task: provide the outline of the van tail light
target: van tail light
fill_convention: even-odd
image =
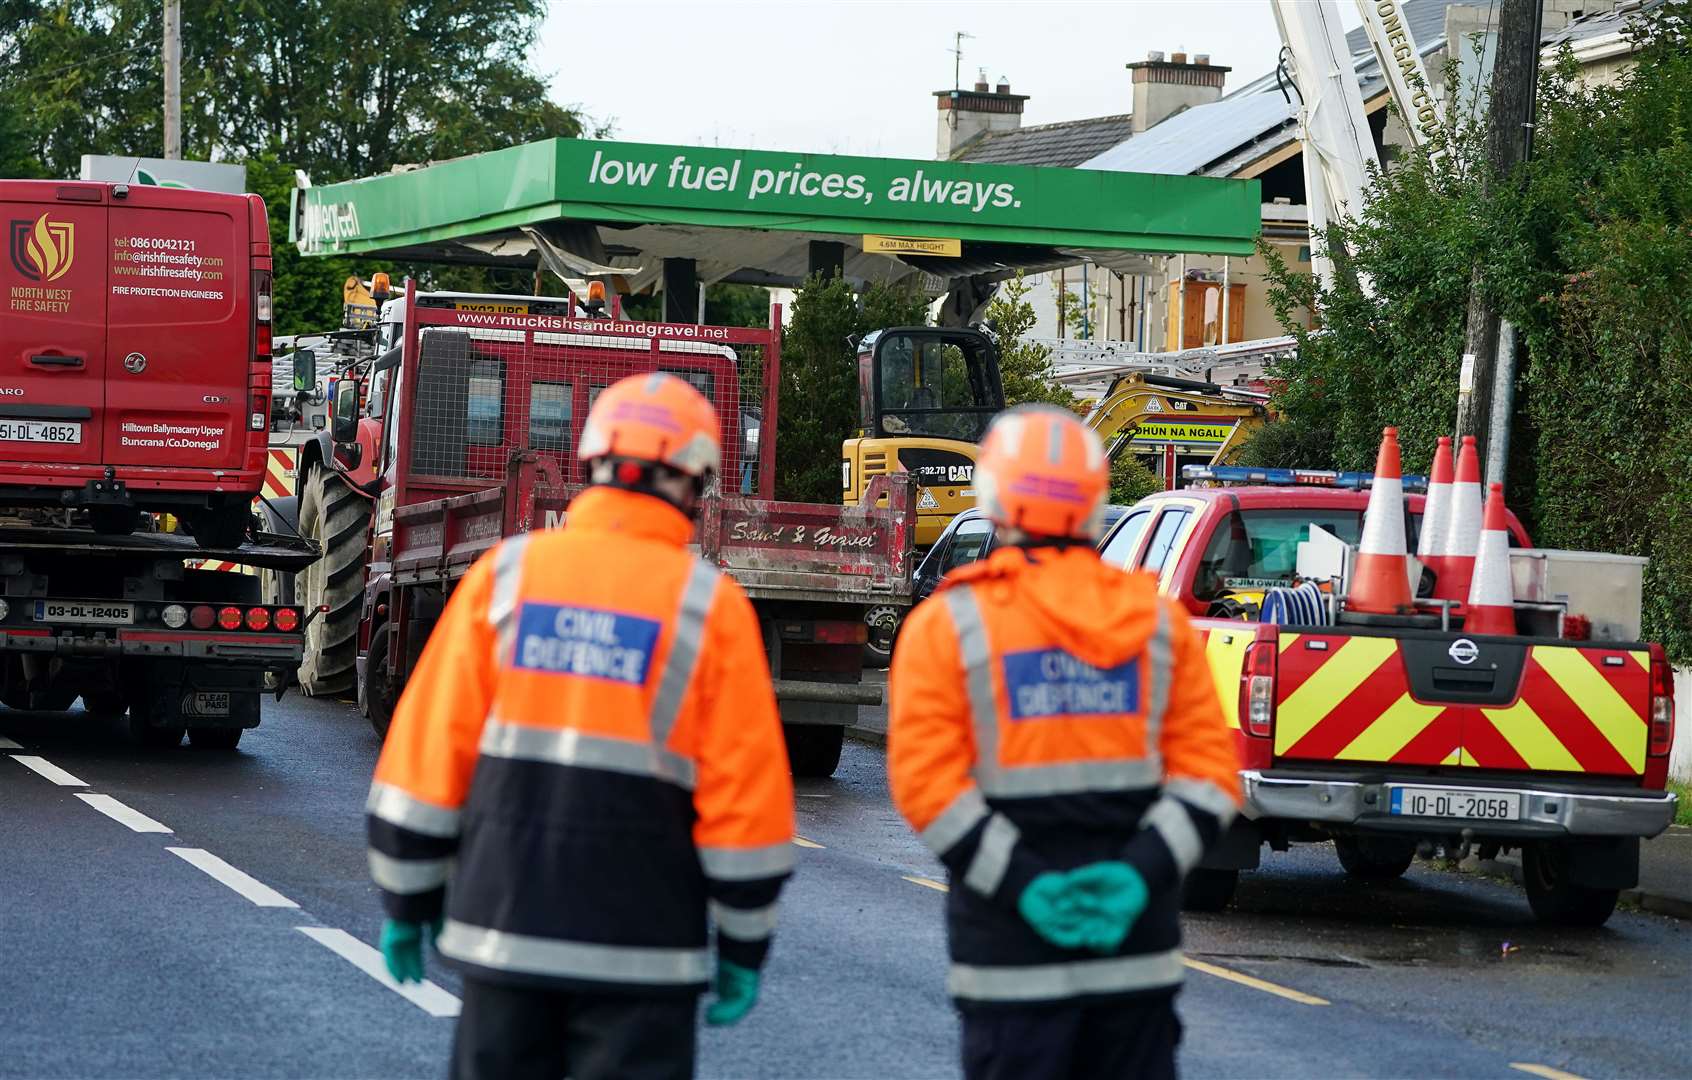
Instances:
[[[217,620],[219,627],[228,631],[238,630],[242,626],[244,614],[241,608],[233,606],[225,606],[218,611]]]
[[[1672,672],[1662,645],[1653,643],[1649,646],[1650,664],[1650,701],[1648,747],[1648,757],[1666,757],[1670,753],[1674,734],[1674,704]]]
[[[278,632],[291,633],[299,628],[301,620],[299,612],[292,608],[278,608],[274,614],[273,625]]]
[[[247,628],[256,632],[261,632],[269,629],[272,621],[271,611],[264,607],[252,607],[247,610],[245,620]]]
[[[1274,625],[1259,625],[1255,639],[1247,650],[1241,679],[1239,712],[1243,729],[1248,736],[1268,739],[1273,733],[1276,703],[1276,682],[1279,649],[1278,630]]]
[[[253,270],[253,294],[252,305],[254,324],[253,340],[254,344],[253,355],[255,362],[268,361],[272,355],[272,321],[273,317],[272,274],[270,270]]]

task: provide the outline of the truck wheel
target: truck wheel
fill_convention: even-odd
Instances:
[[[371,642],[365,665],[366,701],[368,716],[373,729],[380,739],[385,740],[391,721],[396,696],[386,671],[390,649],[388,625],[379,625],[372,633]]]
[[[1222,911],[1232,900],[1236,891],[1240,871],[1233,869],[1214,869],[1196,868],[1188,874],[1183,887],[1182,910],[1203,913],[1214,913]]]
[[[180,724],[161,726],[153,725],[146,706],[137,701],[131,708],[128,719],[128,729],[131,740],[141,747],[152,749],[168,749],[180,746],[186,728]]]
[[[121,716],[126,710],[128,706],[122,695],[115,691],[96,691],[94,692],[85,692],[82,696],[84,707],[87,712],[98,715]]]
[[[218,507],[192,511],[187,516],[188,529],[201,547],[213,549],[237,548],[245,541],[252,518],[251,509],[244,504],[233,507]]]
[[[1576,884],[1569,879],[1567,851],[1555,843],[1526,844],[1523,851],[1523,882],[1529,904],[1535,916],[1540,922],[1552,925],[1595,928],[1604,924],[1612,914],[1619,898],[1619,889],[1593,888]]]
[[[882,606],[870,610],[865,618],[868,625],[868,636],[864,649],[864,668],[882,669],[889,666],[893,649],[901,622],[899,609],[889,606]]]
[[[801,725],[784,725],[791,770],[795,777],[813,779],[830,777],[837,769],[843,748],[844,728],[839,726],[805,724]]]
[[[1340,863],[1349,876],[1362,880],[1387,880],[1399,878],[1406,872],[1414,859],[1415,845],[1386,838],[1335,837],[1334,844]]]
[[[356,681],[356,657],[371,504],[328,468],[312,470],[300,500],[300,533],[320,546],[323,556],[296,576],[295,595],[307,614],[303,657],[297,673],[302,691],[311,696],[338,694],[354,689]]]
[[[191,746],[196,750],[231,751],[236,749],[243,733],[244,729],[237,727],[190,727],[187,732]]]

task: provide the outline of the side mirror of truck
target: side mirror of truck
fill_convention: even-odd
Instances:
[[[293,368],[293,388],[296,393],[310,393],[316,389],[316,358],[313,350],[298,350],[292,354]]]
[[[357,379],[345,378],[337,383],[332,407],[331,428],[331,440],[337,444],[351,444],[356,442],[358,431],[359,383]]]

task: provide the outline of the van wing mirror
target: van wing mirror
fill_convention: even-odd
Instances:
[[[402,353],[402,348],[397,346],[382,353],[373,363],[371,369],[371,374],[393,369],[399,367]]]
[[[332,405],[331,428],[331,440],[337,444],[350,444],[356,442],[358,431],[359,383],[356,379],[346,378],[337,383]]]
[[[316,387],[316,359],[314,351],[308,349],[296,350],[292,355],[293,367],[293,388],[296,393],[312,393]]]

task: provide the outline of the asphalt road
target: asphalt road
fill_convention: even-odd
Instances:
[[[429,967],[437,987],[408,999],[357,965],[371,963],[381,915],[363,864],[362,803],[378,746],[349,705],[292,698],[266,706],[265,723],[234,754],[135,751],[118,731],[81,716],[0,715],[1,756],[0,775],[0,1077],[425,1077],[443,1075],[458,981],[437,959]],[[1541,931],[1514,885],[1420,867],[1388,886],[1351,884],[1325,848],[1273,855],[1242,883],[1235,910],[1188,919],[1189,980],[1181,998],[1186,1076],[1514,1076],[1655,1077],[1687,1074],[1692,1056],[1692,924],[1642,912],[1620,912],[1603,931]],[[943,873],[889,807],[881,750],[851,743],[836,779],[799,785],[800,857],[758,1009],[740,1027],[702,1034],[702,1075],[710,1077],[955,1077],[956,1024],[944,994]]]

